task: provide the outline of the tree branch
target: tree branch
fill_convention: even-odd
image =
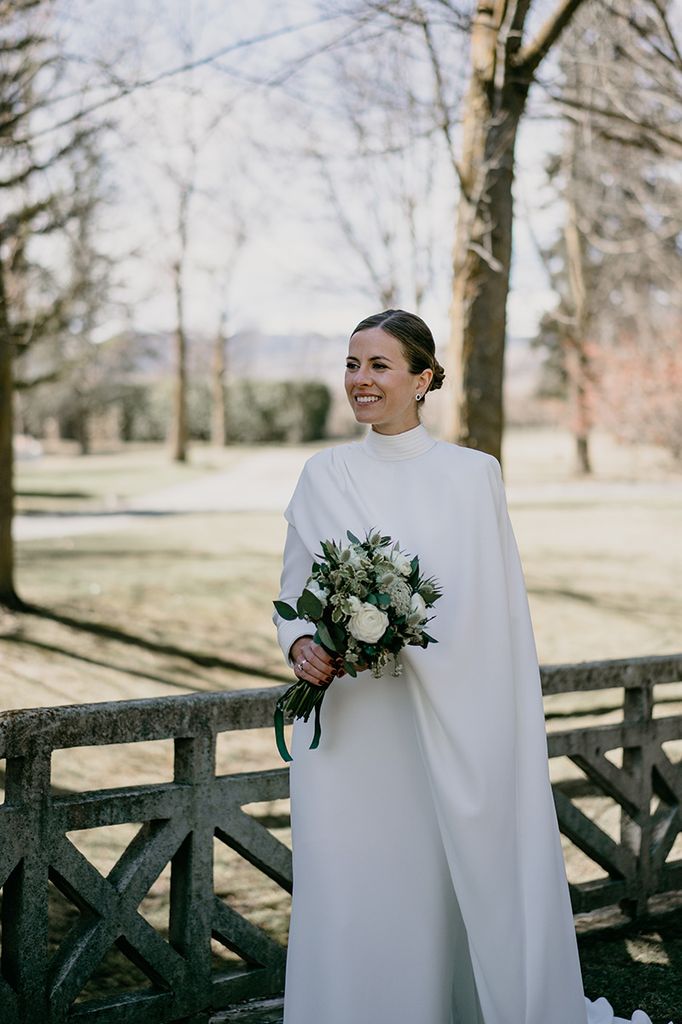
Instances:
[[[561,0],[552,15],[544,22],[533,39],[526,45],[521,47],[514,60],[514,65],[530,77],[559,37],[579,8],[587,0]]]

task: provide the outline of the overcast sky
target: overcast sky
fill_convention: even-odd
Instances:
[[[190,329],[213,332],[224,308],[232,330],[248,327],[272,333],[322,332],[347,334],[357,321],[380,307],[359,257],[350,249],[329,208],[317,169],[301,153],[310,138],[334,142],[335,160],[345,160],[343,126],[334,122],[335,99],[321,58],[311,58],[281,86],[252,84],[276,76],[291,60],[311,53],[349,29],[343,18],[312,24],[319,14],[315,3],[255,0],[247,5],[221,0],[99,0],[96,6],[83,0],[61,0],[61,31],[67,45],[87,62],[111,62],[120,78],[138,80],[225,48],[227,52],[212,65],[137,93],[110,108],[117,126],[106,139],[108,174],[116,199],[103,216],[107,249],[116,259],[117,295],[140,330],[166,330],[172,326],[174,313],[170,269],[176,252],[174,224],[179,181],[189,171],[188,138],[197,146],[195,189],[190,208],[187,318]],[[547,152],[560,146],[559,122],[531,120],[523,127],[518,145],[517,204],[509,327],[511,335],[532,335],[542,312],[554,301],[535,249],[534,235],[545,244],[560,223],[561,210],[549,202],[542,165]],[[427,202],[436,270],[433,287],[421,311],[439,338],[446,337],[449,296],[449,262],[454,230],[455,186],[441,154]],[[383,202],[380,188],[373,198],[371,186],[343,193],[344,213],[371,234],[371,204]],[[241,222],[246,241],[234,260],[233,234]],[[252,46],[229,50],[232,44],[262,34],[273,36]],[[102,328],[105,334],[116,322],[119,312]]]

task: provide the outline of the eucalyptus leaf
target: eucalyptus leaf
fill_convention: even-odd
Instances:
[[[351,543],[359,545],[362,543],[350,530],[347,530],[347,536]]]

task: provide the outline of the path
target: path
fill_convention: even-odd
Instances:
[[[17,515],[14,520],[13,537],[18,542],[82,534],[108,533],[139,524],[141,519],[157,515],[223,512],[281,512],[287,504],[303,463],[309,454],[305,448],[270,448],[248,453],[229,469],[134,498],[114,509],[92,512],[36,515]]]

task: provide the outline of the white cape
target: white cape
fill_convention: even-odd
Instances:
[[[300,594],[322,540],[378,528],[420,560],[422,571],[439,579],[444,591],[428,629],[439,643],[402,652],[403,676],[374,679],[369,672],[335,681],[324,696],[320,749],[308,751],[312,723],[295,723],[291,772],[294,886],[285,1004],[285,1024],[584,1024],[610,1024],[617,1019],[604,999],[592,1004],[584,998],[571,908],[548,772],[546,739],[538,666],[522,571],[507,511],[499,464],[488,455],[432,439],[422,426],[390,438],[370,432],[365,441],[328,448],[307,461],[285,515],[289,523],[280,598],[291,602]],[[274,615],[285,656],[296,637],[313,631],[305,621],[287,622]],[[637,1011],[632,1023],[649,1024],[649,1017]]]

